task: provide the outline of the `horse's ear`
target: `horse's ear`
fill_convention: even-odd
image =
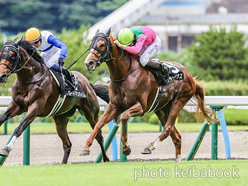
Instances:
[[[95,35],[97,35],[99,33],[99,29],[97,30]]]
[[[91,41],[88,45],[89,49],[90,47],[92,42]]]
[[[105,36],[109,37],[109,36],[111,32],[111,26],[107,32],[106,32]]]
[[[5,34],[3,38],[3,43],[5,44],[7,41],[7,36]]]
[[[14,40],[17,45],[23,40],[23,35],[21,38],[16,41],[16,39]]]

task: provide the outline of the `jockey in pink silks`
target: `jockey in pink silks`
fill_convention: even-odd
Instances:
[[[143,67],[147,66],[161,71],[164,75],[168,75],[168,68],[163,64],[165,63],[161,62],[157,59],[150,59],[155,55],[156,55],[161,48],[161,40],[154,30],[149,27],[143,26],[134,26],[134,27],[122,29],[116,37],[117,39],[115,42],[119,47],[123,49],[132,54],[139,55],[140,57],[140,62]]]

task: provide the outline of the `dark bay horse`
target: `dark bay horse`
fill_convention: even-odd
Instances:
[[[111,34],[111,28],[106,34],[97,32],[89,45],[90,49],[89,53],[85,61],[86,70],[94,71],[96,67],[105,61],[108,66],[111,80],[109,87],[109,95],[110,101],[103,115],[96,125],[93,131],[87,141],[82,153],[83,155],[87,155],[90,153],[89,148],[92,144],[94,139],[98,132],[103,126],[114,118],[121,114],[122,130],[122,135],[121,140],[123,144],[122,149],[123,154],[129,155],[131,151],[129,145],[127,145],[126,123],[131,116],[142,116],[149,110],[152,105],[158,90],[158,82],[150,71],[140,65],[138,56],[132,55],[121,49],[113,42],[117,39]],[[157,145],[170,135],[175,146],[176,152],[176,162],[180,162],[181,156],[181,136],[175,126],[175,121],[180,111],[193,96],[196,100],[197,108],[196,117],[199,110],[208,121],[216,121],[208,115],[213,113],[210,109],[206,108],[204,102],[204,96],[205,94],[203,86],[199,85],[186,68],[182,65],[176,62],[167,62],[181,69],[184,74],[184,80],[174,80],[169,84],[164,85],[162,91],[162,95],[156,108],[155,112],[162,124],[163,130],[160,136],[148,146],[144,150],[142,153],[149,154],[155,149]]]
[[[32,46],[26,41],[21,39],[15,41],[5,43],[0,54],[0,82],[6,82],[8,77],[15,72],[18,75],[12,87],[12,101],[9,105],[6,112],[0,116],[0,127],[3,122],[15,116],[26,112],[25,117],[14,132],[14,136],[8,145],[0,153],[0,154],[7,157],[15,141],[36,117],[45,117],[50,113],[58,99],[60,94],[60,90],[54,79],[40,56]],[[97,95],[108,102],[108,87],[101,85],[91,85],[87,78],[77,71],[72,72],[78,76],[78,82],[82,87],[88,98],[71,97],[67,95],[60,110],[53,116],[56,126],[57,132],[63,143],[64,154],[62,163],[66,164],[68,160],[72,145],[67,132],[67,126],[69,119],[75,112],[77,108],[80,113],[86,117],[92,128],[93,128],[98,121],[99,105]],[[96,136],[96,138],[101,147],[103,154],[103,161],[109,161],[108,157],[107,157],[103,147],[103,137],[100,131]]]

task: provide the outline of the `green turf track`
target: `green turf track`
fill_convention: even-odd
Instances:
[[[133,186],[137,185],[148,186],[154,185],[158,186],[162,185],[177,186],[177,185],[184,186],[186,185],[191,186],[246,186],[248,182],[248,167],[247,169],[248,161],[246,160],[227,160],[211,161],[203,160],[201,161],[189,161],[187,162],[183,161],[179,164],[177,164],[173,161],[139,162],[131,162],[123,163],[115,162],[95,164],[81,164],[59,165],[29,166],[3,167],[0,168],[0,185],[3,186],[7,185],[14,186],[22,185],[29,186],[67,186],[71,185],[76,186],[82,185],[87,186]],[[210,169],[215,171],[219,170],[218,173],[225,172],[227,177],[223,176],[219,178],[217,177],[211,178],[208,174],[206,178],[193,178],[192,167],[194,166],[195,171],[197,169],[201,171],[208,171],[210,165]],[[232,169],[237,170],[237,174],[233,174]],[[153,177],[148,177],[148,172],[153,174]],[[167,178],[165,176],[168,176],[169,171],[171,172],[171,176]],[[140,171],[144,173],[144,175],[140,175]],[[137,181],[135,181],[135,172],[136,174]],[[165,175],[164,177],[163,173],[166,170]],[[141,178],[137,178],[138,174]],[[190,175],[190,169],[191,171],[191,178]],[[158,175],[156,176],[156,171]]]

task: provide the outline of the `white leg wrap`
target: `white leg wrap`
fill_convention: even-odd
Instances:
[[[176,163],[180,163],[181,161],[181,155],[177,155],[176,158]]]
[[[154,142],[154,144],[151,148],[151,150],[157,149],[156,148],[160,142],[161,142],[159,138]]]
[[[13,146],[17,139],[16,135],[15,137],[14,135],[11,140],[6,147],[8,147],[9,150],[12,150]]]

